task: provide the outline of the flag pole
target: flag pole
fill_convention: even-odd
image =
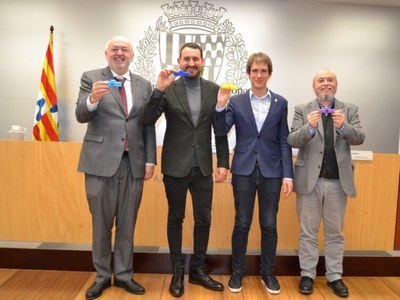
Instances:
[[[36,141],[59,141],[58,114],[58,110],[55,78],[53,60],[53,36],[54,26],[50,26],[49,41],[44,61],[40,83],[38,97],[36,103],[32,140]]]
[[[51,47],[53,47],[53,35],[54,27],[52,24],[50,27],[50,37]]]

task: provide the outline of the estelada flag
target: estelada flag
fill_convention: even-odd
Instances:
[[[58,114],[56,87],[53,58],[53,33],[54,27],[50,26],[50,36],[42,71],[39,91],[36,106],[32,139],[35,141],[59,141]]]

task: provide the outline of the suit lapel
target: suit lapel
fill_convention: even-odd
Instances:
[[[339,101],[335,98],[334,103],[334,109],[337,110],[342,110],[346,117],[346,113],[344,108],[345,108],[343,103]],[[336,147],[336,142],[337,136],[335,127],[333,124],[334,136],[334,144]]]
[[[258,131],[257,126],[255,119],[255,118],[251,104],[250,98],[250,94],[248,90],[246,94],[243,95],[246,97],[245,101],[243,101],[245,110],[252,125],[255,130]]]
[[[211,93],[211,89],[208,82],[200,78],[201,98],[201,104],[200,113],[197,124],[194,125],[197,126],[204,115],[205,113],[207,116],[208,103],[209,99],[213,99],[213,95]]]
[[[260,132],[267,128],[269,122],[272,116],[275,112],[278,101],[275,95],[271,92],[270,91],[271,98],[269,110],[267,115],[266,119],[265,119],[261,129]]]
[[[309,109],[308,113],[313,111],[318,110],[320,109],[319,105],[318,100],[314,100],[314,101],[310,103],[309,108]],[[317,130],[322,138],[323,141],[324,139],[324,129],[322,119],[322,117],[318,122]]]
[[[132,95],[132,106],[129,112],[128,116],[135,110],[135,106],[137,106],[139,102],[138,101],[138,93],[134,91],[138,91],[140,89],[140,85],[138,80],[134,77],[132,73],[130,71],[130,79]]]
[[[119,93],[118,88],[110,88],[110,93],[119,106],[121,110],[121,112],[125,115],[121,97]],[[105,82],[114,78],[112,73],[109,67],[105,68],[103,73],[104,77]]]

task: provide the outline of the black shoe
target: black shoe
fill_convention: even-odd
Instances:
[[[228,283],[228,288],[231,292],[236,293],[240,292],[242,289],[242,275],[238,272],[236,272],[234,271],[231,276]]]
[[[347,297],[349,294],[347,286],[343,283],[342,279],[339,279],[331,282],[327,282],[328,286],[331,287],[336,295],[342,297]]]
[[[193,284],[197,284],[214,291],[223,291],[224,287],[220,282],[216,281],[209,276],[205,271],[204,269],[196,269],[198,270],[191,271],[189,274],[189,282]]]
[[[313,279],[307,276],[302,276],[299,285],[299,289],[300,293],[305,294],[307,295],[312,294],[313,290]]]
[[[280,293],[280,286],[275,276],[273,275],[266,276],[262,275],[261,278],[262,283],[264,284],[268,292],[275,295]]]
[[[108,281],[100,282],[94,282],[89,288],[86,293],[86,299],[89,300],[95,299],[99,297],[105,289],[109,288],[111,285],[111,280],[106,280]]]
[[[122,281],[115,279],[114,280],[114,286],[118,287],[123,288],[128,292],[134,294],[141,295],[145,293],[145,289],[138,283],[132,279],[126,281]]]
[[[184,291],[184,271],[183,267],[175,267],[173,271],[173,275],[170,286],[169,291],[171,295],[175,297],[179,297],[183,295]]]

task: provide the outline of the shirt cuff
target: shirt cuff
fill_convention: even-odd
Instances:
[[[337,129],[336,128],[336,133],[340,136],[342,136],[344,132],[344,130],[345,124],[343,124],[341,128]]]
[[[314,136],[316,132],[316,128],[315,128],[310,125],[308,125],[307,131],[309,136],[312,137]]]
[[[220,108],[219,108],[217,103],[216,107],[216,112],[221,112],[225,110],[228,104],[228,102],[224,107]]]
[[[155,88],[153,91],[153,97],[158,98],[163,96],[164,92],[159,90],[160,89]]]
[[[96,110],[98,106],[98,102],[94,103],[91,103],[90,100],[90,95],[89,95],[86,102],[86,106],[88,111],[91,112],[95,111]]]

